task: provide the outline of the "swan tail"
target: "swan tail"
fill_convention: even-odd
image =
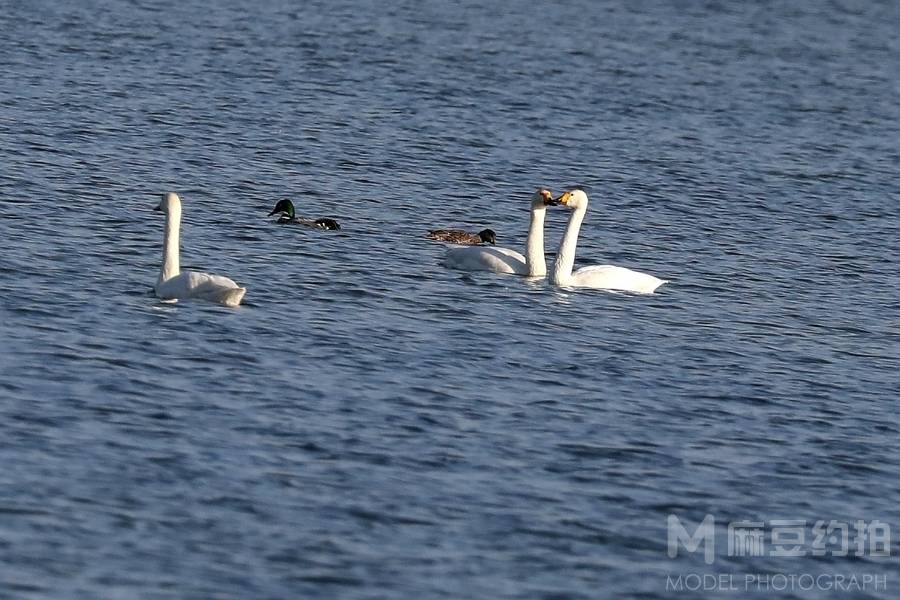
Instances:
[[[638,290],[639,293],[650,294],[654,294],[656,290],[667,282],[662,280],[659,284],[651,284],[640,290]]]
[[[214,296],[214,301],[227,306],[238,306],[240,303],[246,292],[246,288],[242,287],[236,287],[238,288],[220,289]]]
[[[235,306],[239,305],[247,289],[237,285],[234,281],[226,277],[204,273],[192,272],[186,272],[171,281],[173,288],[169,293],[170,297],[197,299],[213,302],[229,306]]]

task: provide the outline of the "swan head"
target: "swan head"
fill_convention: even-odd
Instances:
[[[289,199],[283,199],[278,201],[272,211],[267,215],[270,216],[277,214],[283,214],[287,216],[292,219],[295,217],[295,210],[292,201]]]
[[[532,196],[531,205],[532,209],[542,209],[548,206],[554,206],[558,204],[557,200],[554,199],[551,191],[545,188],[538,188]]]
[[[565,192],[556,199],[557,203],[565,206],[571,209],[586,209],[588,204],[588,198],[585,192],[580,189],[574,189]]]
[[[484,229],[478,233],[478,237],[480,238],[482,242],[487,243],[494,245],[496,244],[496,235],[494,231],[490,229]]]
[[[181,202],[179,196],[173,192],[167,192],[162,194],[162,198],[159,204],[153,210],[161,212],[168,215],[181,213]]]

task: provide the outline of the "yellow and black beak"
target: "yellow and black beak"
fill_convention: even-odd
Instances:
[[[543,198],[543,202],[545,206],[554,206],[558,205],[558,201],[553,198],[552,193],[548,190],[541,190],[541,194]]]
[[[567,205],[571,198],[572,194],[567,191],[562,194],[554,200],[558,204]]]

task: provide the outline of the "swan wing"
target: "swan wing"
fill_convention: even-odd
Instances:
[[[500,273],[527,275],[527,269],[525,257],[520,253],[510,249],[501,247],[478,247],[451,248],[447,253],[444,260],[445,265],[451,268],[470,271],[489,271]]]
[[[582,287],[628,291],[647,294],[653,293],[655,289],[668,282],[651,275],[612,265],[597,265],[580,268],[573,273],[570,285],[574,287]]]
[[[246,288],[240,287],[231,279],[223,276],[193,271],[186,271],[159,284],[156,289],[157,296],[163,299],[172,300],[201,299],[231,306],[238,305],[246,292]]]

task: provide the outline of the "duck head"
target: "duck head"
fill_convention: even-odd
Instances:
[[[266,216],[270,216],[278,214],[282,214],[292,219],[295,217],[295,212],[293,204],[290,199],[283,199],[278,201],[272,211]]]
[[[483,243],[488,243],[494,245],[496,244],[496,235],[494,231],[490,229],[484,229],[477,234]]]

